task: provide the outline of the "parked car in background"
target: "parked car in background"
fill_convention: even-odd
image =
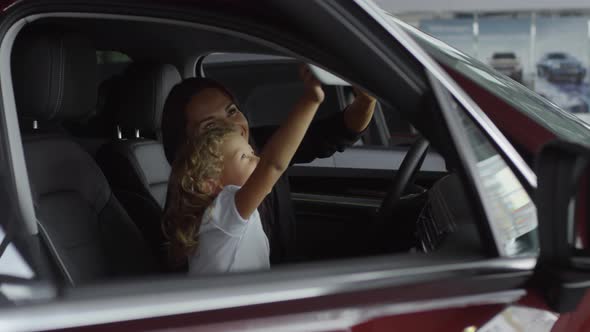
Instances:
[[[493,68],[519,82],[522,82],[522,66],[520,61],[516,54],[512,52],[497,52],[493,53],[489,61],[489,65]]]
[[[572,89],[564,89],[563,86],[559,86],[554,84],[550,84],[546,82],[539,82],[536,86],[536,92],[540,95],[546,98],[560,107],[569,112],[580,116],[584,115],[584,121],[588,120],[586,114],[590,112],[588,98],[584,92],[576,86]]]
[[[564,52],[551,52],[543,56],[537,64],[537,72],[539,77],[546,77],[549,81],[564,80],[571,80],[578,84],[582,82],[586,74],[586,70],[578,59]]]

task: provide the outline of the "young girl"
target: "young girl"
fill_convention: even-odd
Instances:
[[[189,139],[174,162],[169,187],[169,205],[164,216],[164,231],[169,239],[172,258],[180,262],[188,258],[190,273],[215,273],[267,269],[270,267],[268,241],[262,228],[257,208],[288,166],[317,110],[324,97],[320,84],[312,75],[307,67],[302,67],[301,73],[305,87],[304,94],[296,104],[284,123],[272,136],[258,157],[242,132],[227,122],[214,121],[204,133]]]

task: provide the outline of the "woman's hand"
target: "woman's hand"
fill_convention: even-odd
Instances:
[[[373,115],[376,103],[376,99],[358,87],[352,86],[356,96],[352,104],[348,106],[344,114],[345,123],[348,129],[355,133],[361,133],[369,124]]]
[[[304,84],[304,93],[303,97],[308,100],[313,101],[318,103],[322,103],[325,97],[325,94],[323,90],[320,82],[313,74],[308,66],[303,63],[300,67],[300,75],[302,80]]]
[[[356,86],[354,86],[352,87],[355,95],[355,99],[363,99],[370,103],[375,102],[376,99],[371,95],[369,94],[364,90]]]

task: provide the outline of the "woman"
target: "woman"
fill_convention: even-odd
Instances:
[[[240,111],[237,101],[225,87],[211,79],[203,78],[190,78],[176,85],[169,94],[164,107],[162,122],[162,136],[166,157],[171,164],[187,139],[188,133],[203,131],[210,127],[215,120],[225,119],[238,127],[242,136],[248,140],[253,147],[262,148],[277,127],[262,127],[250,129],[247,120]],[[376,102],[374,98],[355,88],[357,95],[353,103],[347,107],[345,111],[336,113],[312,124],[309,129],[293,158],[292,163],[306,163],[318,158],[324,158],[353,144],[367,127],[372,117]],[[295,219],[292,207],[288,179],[285,173],[277,182],[270,194],[266,196],[260,208],[260,215],[264,231],[269,239],[271,264],[296,260],[295,243]],[[308,81],[303,84],[313,84],[314,92],[323,97],[324,93],[318,81]]]

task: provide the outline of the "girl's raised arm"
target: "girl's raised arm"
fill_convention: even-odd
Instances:
[[[277,181],[287,168],[291,160],[303,138],[319,106],[325,97],[319,81],[312,74],[307,66],[301,65],[300,72],[305,88],[304,93],[279,129],[273,134],[265,146],[260,156],[260,160],[256,168],[241,189],[236,193],[235,202],[239,214],[246,219],[256,210],[263,200],[270,192]]]

